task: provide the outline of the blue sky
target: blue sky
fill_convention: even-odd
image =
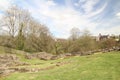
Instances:
[[[43,24],[47,25],[54,36],[61,38],[66,38],[69,36],[70,32],[69,32],[73,27],[77,27],[78,28],[82,31],[82,30],[86,29],[90,30],[93,35],[98,35],[99,33],[106,34],[116,34],[116,35],[120,34],[120,0],[0,0],[0,18],[5,10],[11,5],[17,5],[22,8],[27,9],[28,9],[32,16],[41,22],[41,24]]]

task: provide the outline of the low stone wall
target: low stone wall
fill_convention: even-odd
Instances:
[[[7,74],[14,72],[16,70],[11,69],[7,69],[10,67],[16,66],[29,65],[28,63],[23,62],[19,61],[19,58],[14,54],[0,54],[0,76],[3,75],[9,75]]]
[[[57,55],[53,55],[49,53],[43,52],[32,54],[25,54],[25,58],[28,59],[32,59],[37,58],[43,60],[53,60],[67,58],[73,56],[78,56],[91,55],[95,53],[100,52],[104,53],[114,51],[120,51],[120,47],[115,47],[108,49],[109,48],[104,49],[100,49],[91,51],[84,51],[80,52],[68,53],[61,54]]]
[[[37,58],[43,60],[51,60],[51,58],[55,55],[53,55],[49,53],[43,52],[38,52],[40,53],[29,54],[25,54],[25,58],[28,59],[32,59]]]

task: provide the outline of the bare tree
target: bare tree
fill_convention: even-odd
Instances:
[[[26,49],[29,50],[31,49],[29,48],[33,48],[30,50],[37,51],[44,51],[48,52],[52,50],[50,50],[51,48],[51,47],[53,39],[51,34],[49,30],[45,25],[41,25],[40,23],[33,19],[30,21],[30,25],[28,29],[27,36]]]
[[[28,11],[20,8],[16,6],[12,6],[7,10],[6,10],[2,20],[3,20],[2,29],[3,30],[7,32],[10,37],[9,36],[9,40],[12,45],[12,47],[17,47],[17,48],[21,46],[22,43],[23,45],[23,37],[27,31],[26,29],[29,25],[29,21],[31,18],[31,17]]]
[[[70,38],[73,40],[75,40],[79,38],[80,36],[80,32],[79,28],[73,27],[75,28],[72,28],[70,32],[71,34]]]

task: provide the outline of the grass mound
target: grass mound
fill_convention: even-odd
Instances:
[[[69,58],[64,59],[52,60],[48,61],[36,60],[28,60],[30,61],[24,60],[26,61],[33,64],[37,64],[38,65],[34,65],[28,66],[28,68],[32,68],[36,67],[38,68],[42,68],[44,69],[38,72],[23,73],[17,72],[16,72],[4,77],[0,77],[2,78],[0,80],[119,80],[120,78],[120,52],[108,52],[110,53],[102,54],[101,53],[87,56],[77,56]],[[54,66],[55,66],[54,68],[50,68],[49,67]],[[25,67],[27,66],[22,66]],[[49,68],[50,69],[46,69],[48,68]],[[57,65],[58,64],[60,65]]]

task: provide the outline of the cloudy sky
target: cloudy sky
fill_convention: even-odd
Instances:
[[[120,34],[120,0],[0,0],[0,18],[5,10],[11,5],[17,5],[22,8],[27,9],[28,9],[32,16],[38,20],[43,24],[47,25],[54,36],[62,38],[66,38],[69,36],[71,28],[76,27],[80,29],[81,31],[85,29],[86,29],[90,30],[93,35],[98,35],[99,33],[106,34],[116,34],[116,35]]]

